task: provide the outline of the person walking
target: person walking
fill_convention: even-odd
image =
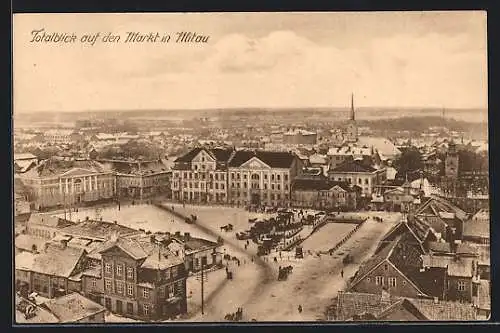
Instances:
[[[302,313],[303,308],[302,307],[300,304],[298,307],[298,312],[301,313]]]
[[[343,268],[341,271],[341,276],[343,279],[344,273]]]

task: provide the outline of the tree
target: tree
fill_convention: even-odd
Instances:
[[[423,170],[423,165],[421,153],[415,148],[411,147],[401,154],[401,157],[395,161],[395,167],[398,171],[395,178],[405,178],[407,174],[412,175],[419,171]]]

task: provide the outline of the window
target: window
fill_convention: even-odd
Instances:
[[[119,294],[123,294],[123,286],[122,282],[117,282],[116,285],[117,293]]]
[[[172,284],[167,287],[168,289],[167,288],[168,292],[168,298],[174,297],[175,294],[174,285]]]
[[[386,270],[388,270],[388,266],[386,263],[384,266],[385,271]]]
[[[383,277],[381,276],[377,276],[376,275],[375,280],[376,285],[383,285]]]
[[[465,281],[458,281],[457,288],[458,291],[465,291],[466,287]]]
[[[367,279],[367,282],[370,282],[371,280],[369,276]]]
[[[105,283],[105,288],[107,291],[111,291],[112,289],[111,281],[110,280],[106,280]]]
[[[110,263],[106,263],[105,266],[105,272],[109,274],[111,274],[111,265]]]
[[[389,277],[388,279],[388,283],[390,287],[396,287],[396,277]]]
[[[96,279],[92,279],[92,283],[90,284],[92,284],[92,288],[95,289],[97,285],[97,283]]]
[[[264,179],[267,180],[268,179],[268,175],[266,174],[264,174]]]
[[[220,184],[220,189],[224,190],[225,186],[224,188],[224,184]]]
[[[277,177],[277,181],[280,181],[280,175],[278,173]]]
[[[147,304],[143,304],[143,313],[144,315],[148,315],[149,313],[149,305]]]
[[[178,268],[174,266],[173,268],[172,266],[172,277],[175,278],[177,276],[178,272]]]
[[[118,277],[119,276],[121,277],[123,273],[123,266],[120,264],[119,263],[116,267],[116,272]]]
[[[284,180],[287,181],[288,181],[288,176],[286,173],[284,176]]]
[[[271,184],[271,189],[274,190],[274,184]]]
[[[127,303],[127,313],[129,314],[133,314],[133,303]]]
[[[143,298],[148,299],[149,297],[149,290],[147,289],[143,289]]]
[[[134,277],[134,269],[130,267],[128,267],[127,270],[127,278],[129,279],[133,279]]]
[[[280,190],[280,184],[277,185],[277,190]]]
[[[133,296],[134,292],[133,294],[133,285],[127,285],[127,295],[132,296]]]
[[[368,184],[368,179],[365,179],[365,184]]]
[[[160,297],[164,297],[165,295],[165,289],[162,287],[160,287],[159,290]]]

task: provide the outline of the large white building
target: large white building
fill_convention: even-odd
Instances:
[[[285,205],[290,203],[291,183],[301,169],[301,163],[295,154],[288,152],[274,152],[255,150],[245,150],[196,148],[176,159],[173,171],[172,187],[173,199],[190,202],[207,202],[230,203],[236,205],[262,204],[269,205]]]

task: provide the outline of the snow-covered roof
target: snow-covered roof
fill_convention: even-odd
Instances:
[[[350,145],[344,145],[346,146],[338,147],[333,147],[329,149],[327,155],[332,156],[342,155],[351,156],[355,155],[358,156],[371,156],[372,154],[371,148],[367,146],[361,146],[361,147]]]
[[[27,160],[33,159],[37,159],[38,158],[34,155],[30,153],[15,153],[14,156],[14,161]]]
[[[358,144],[369,146],[367,147],[372,147],[377,150],[378,153],[387,157],[391,159],[395,156],[401,154],[401,151],[388,139],[382,137],[360,136],[359,135],[358,140]]]

